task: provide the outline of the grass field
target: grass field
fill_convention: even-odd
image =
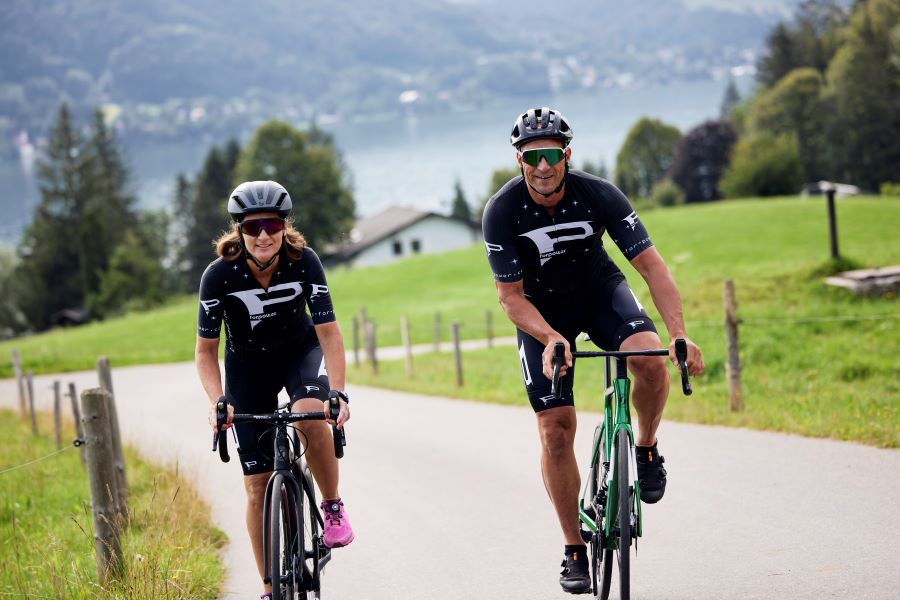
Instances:
[[[823,198],[790,198],[732,201],[645,212],[641,217],[675,276],[682,293],[689,335],[704,348],[708,372],[697,381],[697,394],[690,401],[672,399],[668,417],[739,425],[858,440],[878,445],[897,446],[900,397],[900,306],[896,297],[863,299],[822,284],[822,274],[834,268],[828,260],[827,214]],[[446,340],[449,321],[461,321],[463,338],[484,338],[485,311],[492,311],[496,335],[512,335],[512,328],[500,311],[482,246],[441,255],[415,257],[394,265],[362,270],[337,269],[329,273],[329,282],[349,347],[352,316],[363,306],[378,326],[380,345],[398,345],[400,315],[408,315],[414,342],[431,341],[434,313],[441,312]],[[66,331],[59,331],[0,344],[0,375],[10,375],[10,349],[17,346],[27,367],[39,372],[91,368],[98,354],[107,354],[115,365],[192,359],[196,298],[183,298],[160,310]],[[900,198],[861,197],[838,200],[838,229],[841,253],[850,263],[868,267],[900,264]],[[434,389],[442,375],[416,377],[416,390],[522,403],[514,355],[508,349],[489,356],[466,355],[468,386],[462,390]],[[746,410],[737,416],[723,411],[725,399],[722,291],[724,278],[734,279],[739,307]],[[646,287],[629,265],[623,268],[642,303],[655,315]],[[499,387],[469,371],[498,367],[510,360]],[[400,377],[380,377],[378,385],[409,385]],[[361,372],[351,374],[351,381],[374,383]],[[609,251],[620,265],[625,261],[613,246]]]
[[[148,598],[189,599],[216,598],[224,575],[218,552],[226,537],[211,525],[208,509],[189,485],[175,473],[147,463],[126,448],[132,521],[122,538],[123,576],[110,585],[100,586],[97,582],[88,480],[75,449],[69,444],[69,450],[28,466],[0,474],[0,571],[0,598],[123,599],[144,600]],[[0,411],[0,471],[49,455],[56,450],[51,436],[32,436],[30,429],[11,411]],[[45,414],[39,430],[46,432],[53,429]],[[70,426],[62,438],[71,441],[75,436]]]

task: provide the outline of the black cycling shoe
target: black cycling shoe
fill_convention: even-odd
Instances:
[[[663,496],[665,492],[667,472],[663,465],[665,461],[664,457],[659,455],[656,442],[651,446],[636,446],[637,470],[640,487],[640,493],[641,499],[644,503],[651,504],[658,502]]]
[[[591,592],[591,583],[589,575],[589,568],[587,556],[587,549],[585,548],[576,551],[570,554],[566,554],[561,565],[563,568],[560,575],[560,585],[564,591],[573,594],[585,594]]]

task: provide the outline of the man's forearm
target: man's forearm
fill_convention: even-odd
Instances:
[[[516,327],[528,334],[545,345],[555,338],[560,336],[547,322],[534,305],[526,297],[519,295],[511,295],[501,300],[501,305],[508,317]]]
[[[669,338],[684,337],[686,333],[683,316],[682,305],[680,295],[674,280],[667,268],[664,265],[661,269],[657,269],[647,279],[648,286],[654,303],[667,328]]]

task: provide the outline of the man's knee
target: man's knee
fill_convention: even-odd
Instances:
[[[669,374],[666,365],[666,357],[658,356],[650,356],[646,357],[629,357],[629,367],[636,382],[640,385],[654,389],[662,389],[668,386],[669,382]]]
[[[539,429],[543,451],[550,456],[558,456],[573,448],[576,425],[574,408],[566,407],[565,408],[551,409],[538,414]]]

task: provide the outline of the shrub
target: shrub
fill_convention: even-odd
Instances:
[[[720,186],[727,198],[796,194],[802,185],[803,169],[795,136],[789,135],[777,135],[762,133],[740,140],[737,144],[730,163],[721,180]]]
[[[885,196],[900,197],[900,183],[896,182],[883,182],[880,187],[880,195]]]
[[[654,205],[668,207],[683,204],[685,199],[684,193],[675,183],[668,179],[664,179],[654,185],[651,194],[651,200]]]

